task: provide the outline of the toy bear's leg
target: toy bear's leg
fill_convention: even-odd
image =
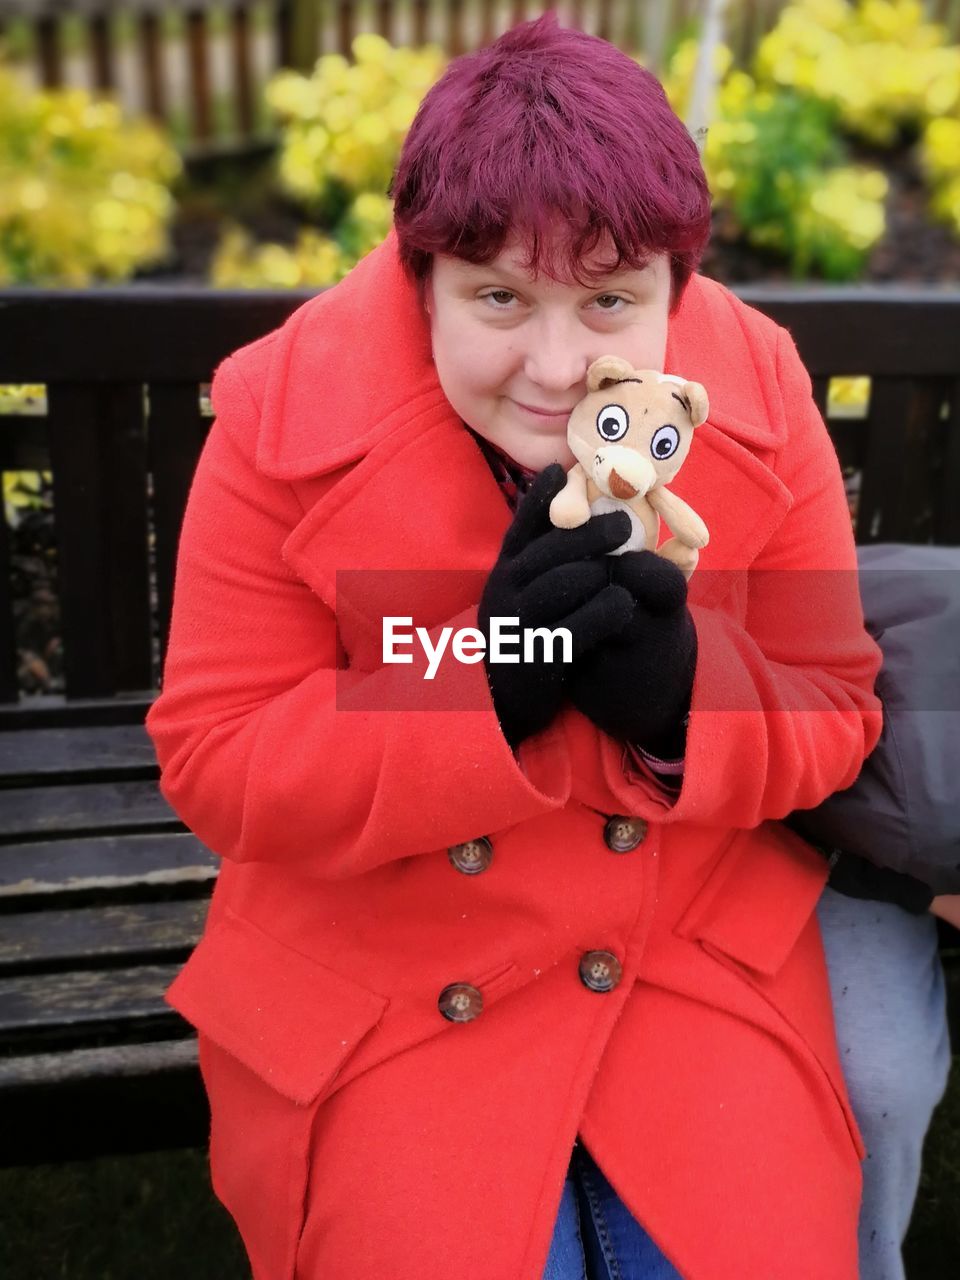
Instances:
[[[672,537],[657,548],[657,554],[669,560],[678,566],[684,574],[688,581],[699,561],[699,550],[687,546],[676,537]]]
[[[553,525],[562,528],[574,528],[583,525],[590,517],[590,507],[586,494],[585,484],[568,481],[566,487],[555,496],[550,505],[549,516]]]

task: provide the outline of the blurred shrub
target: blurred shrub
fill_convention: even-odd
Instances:
[[[956,110],[960,99],[960,48],[948,45],[944,26],[926,22],[920,0],[861,0],[858,5],[839,0],[798,0],[784,9],[775,29],[763,38],[758,48],[753,71],[758,81],[792,88],[833,106],[844,131],[880,146],[895,145],[902,129],[915,133],[926,120]]]
[[[245,229],[233,223],[224,232],[212,262],[210,274],[213,285],[222,288],[291,288],[303,286],[323,287],[335,283],[347,273],[344,257],[337,243],[328,236],[312,228],[302,228],[293,247],[275,243],[257,244]]]
[[[931,188],[930,211],[934,217],[948,224],[956,235],[960,237],[960,113],[953,116],[931,121],[926,125],[920,144],[920,162]]]
[[[43,485],[52,485],[52,472],[13,471],[3,473],[4,517],[9,528],[16,529],[20,524],[23,514],[29,511],[45,509],[46,505],[43,495]]]
[[[827,407],[828,418],[864,418],[869,408],[871,385],[871,378],[865,374],[856,376],[834,376],[829,381]]]
[[[441,74],[447,57],[439,47],[394,48],[379,35],[364,32],[353,39],[353,64],[338,54],[322,55],[309,76],[286,70],[273,77],[266,89],[268,105],[285,125],[276,174],[283,192],[301,205],[313,225],[302,230],[293,246],[254,243],[249,234],[235,225],[226,231],[211,268],[212,282],[222,287],[327,286],[344,277],[357,261],[384,239],[392,224],[392,203],[386,194],[406,134],[425,93]]]
[[[885,232],[884,200],[889,186],[882,171],[844,164],[846,151],[836,129],[836,113],[832,106],[800,92],[758,84],[746,71],[730,70],[733,55],[724,45],[716,50],[715,69],[722,78],[717,91],[713,118],[701,153],[715,205],[729,211],[735,228],[753,245],[784,257],[796,279],[816,274],[835,282],[855,278],[861,273],[866,257]],[[663,82],[672,107],[680,114],[685,113],[696,56],[696,42],[691,40],[678,46]]]
[[[930,189],[930,213],[960,236],[960,46],[948,44],[944,26],[926,20],[920,0],[862,0],[854,6],[839,0],[799,0],[784,10],[777,26],[759,45],[755,66],[758,80],[791,87],[832,106],[844,131],[877,146],[891,147],[920,137],[918,158]]]
[[[279,159],[279,177],[284,190],[308,207],[323,201],[331,188],[353,192],[386,192],[406,133],[412,123],[422,97],[441,74],[446,58],[440,46],[430,45],[418,49],[393,47],[378,34],[362,33],[352,41],[353,64],[337,53],[319,57],[310,76],[283,70],[271,80],[266,89],[267,104],[286,126]]]
[[[849,163],[845,138],[860,138],[875,146],[908,145],[913,137],[921,138],[920,159],[931,188],[931,212],[960,230],[960,48],[947,46],[943,26],[925,21],[919,0],[797,0],[783,9],[776,27],[762,40],[750,70],[734,69],[731,51],[721,44],[713,51],[717,88],[714,117],[701,152],[716,205],[728,214],[728,227],[755,246],[783,258],[796,278],[815,276],[837,281],[857,278],[886,229],[885,204],[890,184],[881,169]],[[269,106],[286,124],[277,173],[284,192],[302,205],[315,228],[302,232],[295,246],[256,245],[237,227],[223,240],[213,274],[219,284],[333,284],[390,229],[390,202],[383,196],[420,100],[444,69],[445,56],[440,48],[394,49],[381,37],[367,32],[353,40],[354,64],[335,54],[319,58],[310,76],[284,70],[268,86]],[[672,107],[685,117],[699,50],[697,40],[687,37],[675,49],[663,82]]]
[[[85,286],[96,278],[115,281],[129,277],[138,267],[163,257],[168,249],[167,226],[175,209],[169,187],[182,171],[179,157],[159,128],[145,120],[125,120],[117,103],[76,88],[31,93],[9,72],[0,67],[0,283]]]
[[[776,252],[788,261],[795,278],[819,274],[832,281],[856,278],[868,254],[885,232],[884,200],[889,186],[882,171],[841,164],[846,152],[835,131],[833,113],[827,105],[791,91],[759,89],[746,73],[734,72],[719,93],[717,118],[708,133],[702,159],[717,200],[727,205],[753,245]]]
[[[356,262],[386,237],[392,221],[392,203],[387,197],[371,193],[360,194],[351,203],[332,236],[312,227],[302,228],[293,247],[272,243],[256,245],[248,232],[235,225],[227,229],[220,243],[211,268],[211,280],[216,287],[323,287],[334,284],[344,277]]]

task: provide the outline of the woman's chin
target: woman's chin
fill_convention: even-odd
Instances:
[[[575,459],[567,446],[565,437],[554,442],[538,442],[538,447],[532,447],[528,445],[516,459],[522,466],[539,472],[553,463],[559,462],[567,471],[575,464]]]
[[[512,433],[508,440],[501,446],[518,463],[527,468],[540,471],[555,462],[559,462],[567,469],[572,466],[575,460],[568,446],[565,428],[561,430],[525,431],[521,433]]]

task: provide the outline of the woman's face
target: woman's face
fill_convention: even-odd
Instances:
[[[424,297],[430,321],[434,361],[441,386],[453,409],[473,430],[525,466],[539,471],[556,460],[569,469],[575,460],[566,443],[566,423],[571,409],[587,394],[586,375],[590,363],[607,353],[627,359],[635,368],[664,369],[671,284],[668,255],[660,254],[642,272],[623,267],[594,288],[555,281],[544,275],[534,279],[520,270],[524,247],[515,240],[508,240],[498,258],[482,267],[449,255],[436,255]],[[588,269],[612,256],[604,245],[583,265]]]

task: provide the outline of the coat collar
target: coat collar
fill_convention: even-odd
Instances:
[[[275,479],[300,480],[330,472],[358,459],[416,415],[438,412],[459,429],[459,422],[440,385],[432,360],[428,321],[399,262],[395,229],[359,263],[341,282],[299,307],[276,334],[265,384],[257,446],[257,469]],[[749,335],[737,310],[745,307],[719,284],[694,274],[668,327],[665,368],[706,385],[712,406],[708,423],[723,435],[757,452],[776,448],[781,441],[785,424],[769,421],[766,403],[755,414],[742,382],[742,363],[728,351],[730,326],[739,323],[749,344]],[[356,370],[355,376],[331,378],[330,371]]]
[[[277,333],[263,397],[256,465],[264,474],[278,479],[298,480],[332,471],[362,457],[412,417],[446,408],[452,421],[456,418],[442,391],[431,356],[429,328],[417,300],[416,291],[404,274],[397,255],[396,233],[392,228],[386,240],[361,260],[341,282],[299,307]]]

